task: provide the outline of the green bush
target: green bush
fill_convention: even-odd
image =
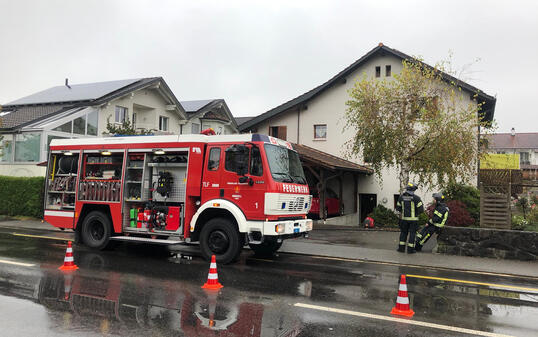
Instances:
[[[428,222],[429,218],[428,213],[425,211],[419,215],[419,219],[418,223],[419,227],[423,226]]]
[[[461,201],[464,205],[470,216],[474,219],[474,223],[479,223],[480,215],[480,193],[478,189],[472,186],[457,183],[455,183],[448,186],[443,193],[447,201],[452,200]]]
[[[387,208],[382,205],[379,205],[375,207],[370,215],[374,220],[375,226],[397,226],[399,222],[398,216],[391,210]]]
[[[0,176],[0,214],[3,215],[13,216],[18,215],[35,217],[39,218],[43,216],[43,199],[44,177],[16,177]]]

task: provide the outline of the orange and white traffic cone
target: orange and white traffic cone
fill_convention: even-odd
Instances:
[[[395,315],[399,315],[408,317],[412,317],[414,315],[414,311],[410,309],[408,293],[407,288],[405,275],[401,275],[401,279],[399,285],[399,289],[395,307],[392,307],[391,314]]]
[[[68,244],[64,260],[64,264],[61,267],[57,268],[63,271],[70,271],[78,269],[78,268],[74,263],[72,245],[71,241],[68,241]]]
[[[202,287],[202,288],[207,289],[213,289],[213,290],[222,288],[223,286],[219,283],[218,278],[217,268],[215,255],[212,255],[210,267],[207,281]]]

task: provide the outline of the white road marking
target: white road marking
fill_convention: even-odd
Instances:
[[[295,303],[294,306],[299,307],[342,314],[374,319],[394,322],[407,324],[449,331],[469,334],[481,336],[496,337],[514,337],[509,335],[499,334],[481,331],[456,327],[438,324],[419,321],[415,321],[407,319],[379,315],[359,312],[347,310],[301,303]]]
[[[32,264],[19,262],[4,260],[0,259],[0,263],[15,265],[29,267],[35,266],[35,264]]]

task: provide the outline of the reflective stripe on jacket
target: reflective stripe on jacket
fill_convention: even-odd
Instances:
[[[419,217],[418,217],[424,210],[423,204],[421,200],[418,196],[413,193],[408,192],[410,191],[406,191],[399,196],[396,207],[396,210],[401,213],[401,219],[409,221],[418,221]]]
[[[433,212],[433,216],[432,217],[429,221],[429,223],[434,225],[438,227],[442,227],[446,224],[447,218],[448,220],[449,209],[444,203],[440,203],[438,204],[437,204]]]

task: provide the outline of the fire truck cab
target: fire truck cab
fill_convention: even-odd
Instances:
[[[245,134],[241,135],[196,135],[134,136],[82,139],[53,139],[50,146],[44,203],[44,219],[55,227],[74,230],[79,241],[92,248],[101,249],[111,246],[113,240],[175,244],[199,242],[203,256],[208,259],[214,254],[219,262],[228,263],[236,260],[246,243],[257,253],[270,254],[279,249],[284,239],[308,235],[313,222],[305,217],[311,207],[311,198],[298,154],[288,142],[264,135]]]

